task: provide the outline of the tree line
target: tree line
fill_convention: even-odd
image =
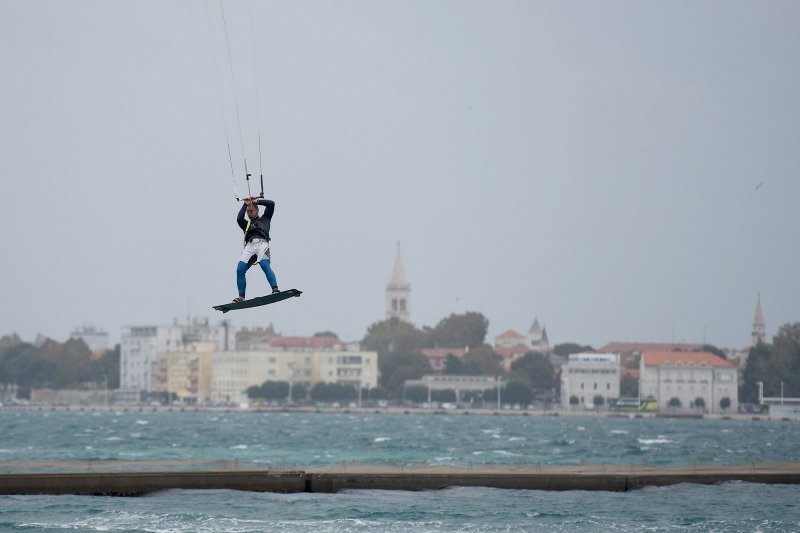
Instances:
[[[114,389],[119,387],[119,366],[120,354],[119,345],[98,357],[94,358],[85,342],[80,339],[70,339],[62,343],[49,339],[38,345],[24,342],[16,335],[7,335],[0,338],[0,387],[17,386],[17,397],[29,399],[32,388],[74,389],[94,389],[103,388]]]
[[[779,397],[781,393],[781,387],[783,383],[783,396],[788,397],[800,397],[800,322],[784,324],[773,338],[772,343],[760,343],[751,349],[748,358],[739,392],[739,402],[758,403],[758,382],[763,382],[764,396],[771,397]]]

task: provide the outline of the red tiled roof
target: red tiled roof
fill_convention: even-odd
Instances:
[[[421,349],[422,354],[429,358],[446,358],[450,354],[454,355],[455,357],[462,358],[465,356],[466,350],[462,348],[431,348],[427,349]]]
[[[673,343],[645,343],[623,342],[611,342],[600,348],[598,352],[605,353],[612,353],[635,352],[642,353],[646,351],[659,351],[661,352],[678,351],[690,352],[702,349],[703,345],[699,344]]]
[[[496,336],[495,339],[508,338],[521,339],[525,339],[526,337],[519,333],[513,330],[508,330],[503,333]]]
[[[504,358],[508,358],[512,357],[516,355],[524,355],[533,350],[524,345],[519,345],[511,347],[501,347],[495,348],[495,352]]]
[[[663,366],[667,361],[673,366],[679,362],[685,366],[692,362],[698,365],[704,362],[706,366],[733,367],[733,364],[712,353],[706,352],[685,352],[663,351],[647,351],[642,354],[645,366]]]
[[[327,337],[301,337],[275,336],[270,341],[270,345],[274,347],[312,347],[319,348],[336,346],[342,344],[341,340],[337,338]]]

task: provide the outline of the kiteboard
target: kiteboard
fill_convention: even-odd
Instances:
[[[220,305],[214,306],[213,309],[227,313],[228,311],[261,306],[274,303],[293,297],[299,297],[302,293],[302,291],[295,289],[291,289],[279,292],[238,302],[232,302]]]

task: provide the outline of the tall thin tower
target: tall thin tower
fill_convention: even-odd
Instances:
[[[410,285],[407,281],[405,276],[400,249],[400,244],[398,241],[396,256],[391,279],[386,288],[386,314],[387,318],[391,318],[396,317],[403,321],[410,323]]]
[[[763,315],[760,297],[760,293],[758,293],[757,305],[756,307],[753,324],[752,339],[752,346],[754,347],[760,343],[766,343],[766,332],[764,316]]]

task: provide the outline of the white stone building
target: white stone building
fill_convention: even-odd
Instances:
[[[101,355],[108,349],[108,333],[99,329],[92,325],[83,325],[70,334],[70,338],[75,339],[80,339],[84,341],[92,354],[96,356]]]
[[[660,412],[700,412],[713,413],[734,412],[738,411],[738,377],[736,367],[731,363],[711,353],[705,352],[661,352],[647,351],[642,354],[640,365],[640,383],[639,392],[642,399],[651,398],[656,400]],[[729,405],[725,410],[721,406],[721,400],[727,397]]]
[[[130,326],[123,329],[120,358],[120,389],[153,392],[158,390],[158,354],[182,351],[194,342],[214,342],[218,350],[231,349],[235,341],[234,336],[227,323],[211,326],[206,318],[196,318],[188,324],[178,324],[177,320],[172,326]]]
[[[605,408],[611,401],[619,398],[620,384],[620,368],[619,355],[611,353],[592,353],[587,352],[569,355],[568,361],[562,365],[561,384],[561,402],[564,409],[580,408],[593,409],[595,396],[603,396]],[[570,399],[574,396],[578,399],[578,406],[571,405]]]
[[[309,350],[304,348],[294,349],[279,346],[269,350],[215,352],[212,357],[211,402],[217,404],[242,403],[246,398],[246,390],[251,386],[260,385],[266,381],[280,381],[304,385],[310,388],[318,382],[336,383],[365,388],[373,388],[378,386],[378,359],[377,352],[345,349],[329,350],[331,349]]]

